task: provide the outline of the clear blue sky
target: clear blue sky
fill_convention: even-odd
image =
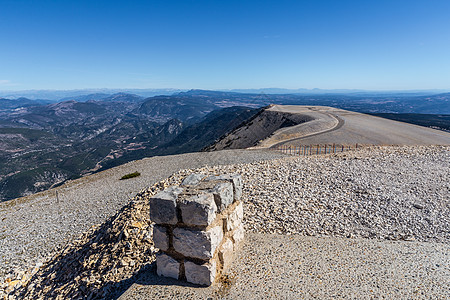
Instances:
[[[348,1],[344,0],[276,1],[188,1],[130,1],[65,0],[55,1],[40,0],[36,1],[0,0],[0,90],[106,88],[192,88],[215,89],[275,87],[287,88],[422,89],[450,89],[450,0],[405,1],[401,0]]]

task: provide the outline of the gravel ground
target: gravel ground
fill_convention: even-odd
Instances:
[[[26,197],[0,203],[0,284],[8,273],[26,271],[35,267],[40,267],[42,263],[56,248],[64,246],[94,225],[102,223],[128,203],[132,197],[142,190],[182,169],[188,169],[211,165],[245,163],[278,158],[286,156],[272,151],[257,151],[234,150],[206,153],[194,153],[170,156],[154,157],[132,162],[112,169],[70,182],[58,188]],[[119,181],[121,176],[138,170],[142,175],[136,178]]]
[[[341,153],[303,157],[289,157],[278,160],[257,162],[237,165],[209,167],[191,171],[209,174],[215,174],[235,172],[242,174],[244,181],[243,197],[245,208],[244,219],[246,230],[259,233],[300,234],[310,236],[328,235],[346,237],[356,237],[395,240],[412,240],[450,243],[450,146],[418,146],[384,147],[376,146]]]
[[[182,298],[201,298],[208,293],[220,297],[228,294],[230,298],[255,297],[271,298],[266,292],[284,289],[275,298],[293,298],[303,295],[329,298],[333,290],[341,291],[345,297],[358,297],[362,294],[350,294],[354,290],[365,295],[373,292],[375,297],[394,297],[398,295],[415,295],[421,298],[448,298],[449,293],[450,273],[448,263],[450,236],[450,183],[448,179],[450,172],[450,146],[405,146],[401,147],[380,147],[327,155],[304,157],[285,157],[279,160],[261,161],[262,157],[269,158],[267,153],[244,151],[239,152],[231,151],[193,155],[191,159],[202,159],[211,155],[229,156],[228,161],[242,160],[233,165],[204,167],[194,170],[183,170],[172,176],[169,182],[175,183],[192,172],[211,174],[237,172],[243,175],[244,224],[250,235],[242,255],[247,255],[235,264],[235,273],[220,281],[217,286],[206,289],[196,288],[161,278],[142,283],[147,287],[136,284],[123,296],[131,295],[138,288],[143,291],[136,294],[147,297],[155,291],[164,295],[178,295]],[[296,273],[289,269],[298,262],[289,253],[297,253],[309,269],[299,268]],[[150,173],[173,162],[174,156],[158,165],[154,162],[146,165]],[[324,289],[317,287],[317,278],[308,276],[305,270],[322,277]],[[125,285],[142,281],[144,277],[131,274]],[[255,277],[255,283],[248,282],[254,277],[244,276],[240,279],[235,276],[246,270]],[[152,276],[153,272],[140,272],[140,266],[134,265],[133,270]],[[187,156],[177,156],[181,164],[186,164]],[[309,244],[320,250],[301,247]],[[78,190],[85,191],[85,184]],[[265,270],[270,276],[263,277]],[[282,253],[288,253],[288,257],[284,258]],[[256,161],[248,164],[245,160]],[[296,274],[301,274],[301,282]],[[55,266],[45,265],[49,269]]]
[[[205,173],[240,172],[244,179],[244,223],[248,232],[247,241],[230,271],[214,287],[200,288],[156,276],[154,270],[134,279],[136,283],[119,299],[187,299],[223,298],[228,299],[313,299],[347,298],[370,299],[378,298],[421,299],[450,299],[450,195],[450,146],[415,147],[405,146],[401,147],[378,147],[330,155],[303,157],[292,157],[272,161],[222,167],[203,168],[195,171]]]
[[[450,243],[450,146],[442,147],[389,147],[347,152],[342,154],[284,159],[280,161],[253,163],[235,169],[245,177],[245,224],[247,230],[263,233],[298,233],[306,235],[329,235],[347,237],[357,237],[396,240],[432,241],[446,243]]]
[[[385,241],[323,237],[308,237],[297,235],[257,234],[251,233],[246,236],[246,241],[231,268],[217,285],[206,288],[199,288],[172,280],[159,277],[152,271],[144,273],[129,290],[120,297],[121,300],[144,299],[395,299],[450,299],[450,245],[436,243]]]

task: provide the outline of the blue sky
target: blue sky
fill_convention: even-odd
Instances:
[[[169,1],[80,1],[40,1],[0,0],[0,90],[104,88],[191,88],[216,89],[279,87],[284,88],[362,89],[379,90],[408,89],[450,89],[450,0],[406,1],[399,0],[355,1],[260,1]]]

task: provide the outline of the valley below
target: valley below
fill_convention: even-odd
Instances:
[[[1,222],[0,237],[1,257],[0,294],[21,298],[58,297],[74,298],[81,297],[133,299],[167,297],[200,299],[210,297],[250,298],[254,295],[279,297],[272,293],[283,286],[282,295],[297,298],[312,294],[327,298],[339,295],[367,294],[373,297],[415,295],[444,298],[450,295],[447,284],[450,222],[448,207],[450,188],[447,178],[450,171],[450,133],[331,107],[276,105],[257,108],[250,101],[247,106],[232,106],[204,112],[195,122],[189,117],[177,116],[181,119],[160,119],[166,114],[159,110],[159,123],[143,118],[138,122],[127,114],[113,122],[106,112],[101,131],[75,126],[75,131],[67,132],[67,126],[43,130],[45,121],[40,129],[13,126],[0,128],[5,138],[2,144],[9,158],[27,162],[21,155],[36,155],[31,162],[53,151],[60,155],[60,166],[70,166],[63,154],[72,153],[78,176],[69,180],[54,167],[54,156],[34,166],[48,171],[23,180],[23,187],[32,182],[36,190],[26,190],[29,195],[0,203]],[[238,261],[227,275],[234,280],[225,292],[221,284],[201,289],[155,276],[154,267],[156,250],[152,240],[152,222],[149,218],[148,198],[167,187],[178,183],[191,173],[213,174],[240,173],[244,181],[244,225],[248,238]],[[307,156],[291,156],[276,150],[279,144],[289,146],[321,143],[358,143],[362,146],[353,151]],[[107,144],[106,150],[89,164],[89,155],[77,156],[76,149],[90,149],[93,154]],[[434,270],[416,280],[404,280],[403,275],[425,274],[432,265]],[[75,102],[61,102],[73,119]],[[139,171],[140,176],[125,180],[121,176]],[[299,267],[290,268],[300,262],[295,257],[309,257]],[[364,276],[367,272],[379,275],[379,280]],[[49,181],[62,183],[47,190]],[[2,182],[20,174],[12,171]],[[393,262],[401,273],[389,271]],[[286,262],[278,268],[280,254]],[[427,264],[417,265],[411,262],[427,260]],[[133,129],[141,132],[132,137]],[[363,268],[360,261],[369,261]],[[296,288],[300,282],[304,283],[301,289]]]
[[[439,129],[448,130],[450,121],[447,114],[433,115],[429,113],[450,113],[450,94],[428,95],[341,95],[257,94],[192,90],[168,95],[145,97],[132,94],[120,93],[110,95],[102,93],[63,98],[59,101],[51,100],[33,100],[25,98],[9,99],[0,98],[0,201],[22,197],[57,186],[65,182],[135,160],[153,156],[225,149],[244,148],[261,145],[261,141],[282,129],[288,135],[291,126],[302,123],[302,132],[314,132],[325,123],[324,115],[315,115],[310,112],[288,116],[288,112],[265,111],[263,117],[258,115],[268,104],[326,105],[361,112],[382,113],[393,118],[402,112],[401,121],[411,122]],[[321,143],[329,138],[322,135],[322,139],[304,139],[303,143]],[[246,132],[241,138],[237,131]],[[338,136],[333,141],[342,142]],[[348,121],[344,129],[351,125]],[[436,110],[437,105],[442,109]]]

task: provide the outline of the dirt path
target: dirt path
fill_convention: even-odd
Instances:
[[[345,123],[345,121],[339,117],[337,116],[333,116],[338,120],[338,124],[334,127],[330,129],[324,131],[311,134],[302,137],[290,139],[276,144],[271,146],[270,148],[272,149],[276,149],[276,148],[289,143],[294,143],[298,141],[303,139],[310,138],[324,134],[337,130],[339,130]]]

